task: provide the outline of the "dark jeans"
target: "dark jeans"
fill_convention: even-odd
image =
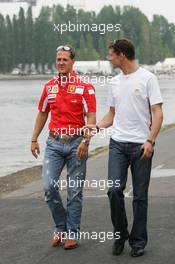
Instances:
[[[114,238],[116,232],[120,232],[120,240],[123,241],[129,239],[129,243],[131,247],[136,247],[145,248],[147,241],[147,219],[148,197],[148,190],[151,172],[152,158],[145,160],[140,160],[141,150],[141,144],[137,143],[128,143],[118,142],[110,138],[109,152],[108,173],[108,179],[113,181],[120,180],[120,187],[115,187],[115,183],[108,191],[108,195],[110,203],[112,224],[114,228]],[[129,165],[131,169],[133,189],[133,223],[130,235],[127,228],[128,226],[127,218],[125,209],[124,196],[123,192],[125,188],[127,180],[128,169]]]

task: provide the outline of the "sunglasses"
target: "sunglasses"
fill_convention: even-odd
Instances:
[[[56,51],[62,50],[67,51],[71,51],[71,48],[69,46],[65,46],[61,45],[62,46],[57,47]]]
[[[61,50],[64,51],[69,51],[71,55],[71,59],[74,59],[75,55],[75,53],[74,49],[66,45],[60,45],[62,46],[58,46],[56,50],[57,52]]]

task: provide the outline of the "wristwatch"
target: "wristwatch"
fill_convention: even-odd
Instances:
[[[81,142],[82,143],[88,146],[89,146],[89,139],[83,138]]]
[[[154,147],[155,146],[155,142],[149,139],[145,140],[152,145]]]

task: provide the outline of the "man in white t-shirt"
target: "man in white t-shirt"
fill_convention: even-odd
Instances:
[[[108,189],[108,195],[110,203],[112,224],[114,228],[114,238],[116,238],[113,247],[113,255],[120,255],[124,248],[125,241],[129,239],[129,243],[132,249],[131,254],[132,257],[137,257],[144,254],[144,249],[147,243],[147,218],[148,192],[151,170],[152,159],[154,150],[155,141],[160,129],[163,120],[162,105],[162,99],[157,79],[155,75],[139,66],[135,60],[135,48],[131,41],[124,39],[119,39],[109,45],[109,60],[114,68],[121,68],[121,73],[114,77],[110,83],[109,88],[109,111],[97,125],[97,131],[101,128],[106,128],[113,125],[113,132],[110,140],[109,151],[108,174],[108,180],[112,180],[113,182],[120,181],[120,187],[114,185]],[[128,231],[128,226],[124,202],[124,196],[123,192],[126,186],[128,169],[129,165],[131,169],[133,188],[133,224],[130,234]],[[116,232],[121,232],[119,241],[115,236]],[[87,127],[93,129],[93,125]]]

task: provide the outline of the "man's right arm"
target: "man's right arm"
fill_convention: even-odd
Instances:
[[[100,122],[98,122],[97,126],[100,128],[106,128],[110,127],[113,123],[113,121],[115,113],[115,107],[110,107],[109,111],[108,112],[102,119]]]
[[[90,133],[92,137],[93,136],[99,131],[97,131],[97,127],[98,129],[102,129],[110,127],[113,123],[114,118],[115,114],[115,107],[110,107],[109,111],[108,112],[101,120],[101,121],[98,122],[97,125],[90,124],[85,126],[84,127],[85,130],[86,128],[90,129]],[[95,134],[94,133],[95,131]]]
[[[34,157],[37,158],[40,153],[39,145],[37,141],[38,138],[47,120],[48,116],[48,114],[50,113],[46,112],[39,111],[36,119],[33,133],[31,143],[31,151]]]
[[[105,116],[101,119],[102,120],[98,122],[96,126],[96,129],[102,129],[110,127],[113,123],[114,118],[115,114],[115,99],[112,92],[112,84],[109,85],[108,94],[108,100],[109,110]],[[93,127],[87,126],[89,129],[93,129]]]

